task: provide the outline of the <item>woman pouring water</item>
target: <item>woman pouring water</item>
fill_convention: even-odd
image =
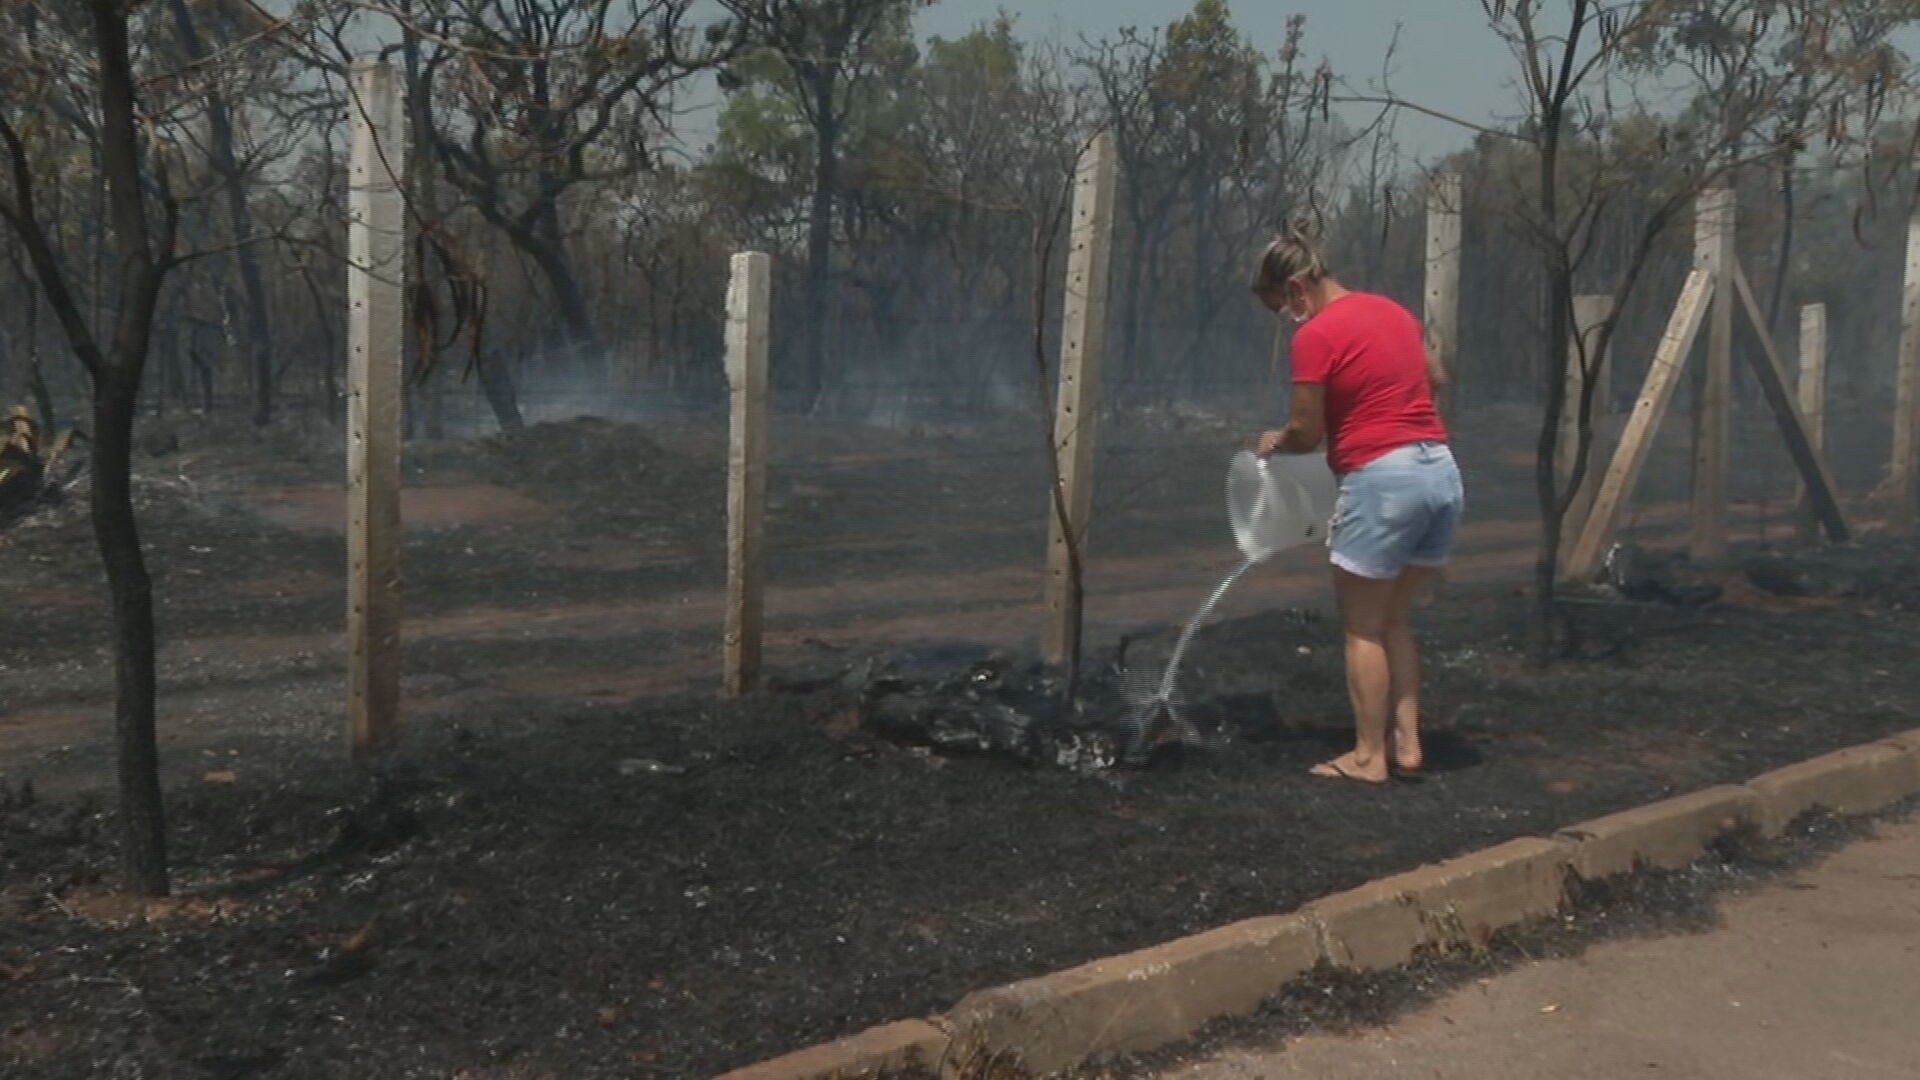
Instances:
[[[1345,638],[1345,662],[1357,736],[1354,750],[1312,768],[1313,775],[1377,783],[1421,770],[1419,656],[1410,625],[1411,604],[1424,581],[1447,562],[1464,504],[1463,483],[1434,402],[1434,387],[1444,376],[1430,362],[1417,318],[1390,298],[1344,288],[1329,271],[1323,248],[1305,229],[1292,225],[1260,256],[1252,290],[1269,309],[1299,323],[1292,342],[1292,415],[1284,428],[1260,436],[1258,454],[1308,454],[1326,443],[1328,463],[1339,483],[1328,543]]]

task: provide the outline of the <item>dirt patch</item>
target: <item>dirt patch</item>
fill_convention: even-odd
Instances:
[[[111,711],[68,708],[12,709],[0,714],[0,744],[11,753],[26,755],[52,748],[85,744],[94,741],[110,722]]]
[[[535,500],[510,489],[489,483],[449,486],[402,487],[402,520],[407,529],[433,529],[538,522],[546,509]],[[288,528],[344,534],[347,512],[345,489],[334,484],[303,487],[254,490],[245,495],[245,502],[268,520]]]
[[[648,695],[687,693],[697,681],[683,669],[677,674],[670,670],[648,669],[627,672],[609,671],[585,673],[563,673],[541,676],[518,672],[496,678],[489,684],[495,693],[542,701],[563,708],[572,704],[631,707]]]
[[[1776,615],[1790,615],[1807,611],[1830,610],[1844,605],[1846,601],[1842,598],[1821,596],[1783,596],[1760,589],[1743,575],[1719,574],[1712,579],[1723,589],[1719,602],[1723,605]]]
[[[573,420],[535,425],[522,432],[431,450],[418,455],[423,471],[472,472],[490,481],[540,500],[564,514],[584,514],[609,527],[657,524],[663,516],[716,525],[724,520],[725,459],[687,455],[669,449],[638,426],[582,416]],[[706,535],[711,539],[722,535],[717,528]]]
[[[9,590],[7,597],[7,604],[39,608],[94,608],[104,603],[104,597],[80,589],[68,587],[41,586],[37,587],[25,587]]]

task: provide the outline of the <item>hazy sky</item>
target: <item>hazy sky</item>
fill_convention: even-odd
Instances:
[[[1288,16],[1298,13],[1308,18],[1305,45],[1308,61],[1330,60],[1337,74],[1359,89],[1377,83],[1397,23],[1402,29],[1391,80],[1396,93],[1473,122],[1515,115],[1520,109],[1511,81],[1513,59],[1489,31],[1477,0],[1229,0],[1234,23],[1256,48],[1272,57],[1281,45]],[[1122,27],[1160,28],[1192,11],[1193,0],[941,0],[915,16],[920,36],[958,37],[994,18],[1003,9],[1017,11],[1016,33],[1023,38],[1055,37],[1069,43],[1112,35]],[[1457,126],[1403,112],[1396,134],[1404,152],[1425,159],[1458,148],[1469,137]],[[717,101],[709,92],[691,95],[679,126],[686,140],[698,147],[711,138]],[[1371,120],[1373,113],[1348,112],[1353,121]]]
[[[1401,95],[1470,120],[1483,121],[1493,115],[1510,116],[1519,111],[1511,79],[1513,60],[1489,30],[1477,0],[1229,0],[1234,22],[1254,46],[1270,56],[1281,46],[1288,16],[1301,13],[1307,20],[1305,47],[1309,60],[1329,59],[1337,73],[1360,87],[1378,79],[1397,23],[1403,28],[1391,75],[1394,89]],[[1161,27],[1191,11],[1192,0],[964,0],[942,0],[917,16],[921,34],[953,36],[967,32],[1004,8],[1019,11],[1016,27],[1021,36],[1058,36],[1068,41],[1111,34],[1123,26]],[[1468,137],[1457,127],[1405,113],[1397,130],[1405,150],[1422,157],[1454,148]]]
[[[1305,50],[1310,64],[1326,58],[1348,86],[1363,91],[1378,88],[1388,49],[1399,27],[1399,43],[1390,74],[1397,95],[1470,122],[1511,121],[1521,114],[1514,58],[1488,27],[1479,0],[1228,0],[1234,23],[1253,46],[1271,58],[1283,41],[1286,20],[1295,13],[1307,17]],[[1024,38],[1054,38],[1072,44],[1115,34],[1121,27],[1160,28],[1190,12],[1195,0],[941,0],[915,14],[919,36],[959,36],[991,20],[1002,10],[1017,11],[1016,32]],[[1430,159],[1463,146],[1470,135],[1457,125],[1402,111],[1395,131],[1402,151],[1417,159]],[[690,149],[700,149],[712,139],[721,99],[710,83],[702,80],[682,97],[676,128]],[[1911,55],[1920,55],[1920,28],[1895,35],[1895,41]],[[1345,115],[1356,124],[1372,120],[1378,110],[1351,106]],[[378,41],[388,36],[384,19],[366,29]],[[294,0],[261,0],[271,11],[283,8]],[[1554,6],[1555,21],[1564,21],[1564,10]]]

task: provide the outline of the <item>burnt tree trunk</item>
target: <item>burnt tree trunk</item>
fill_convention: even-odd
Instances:
[[[238,159],[230,108],[224,94],[210,88],[206,93],[210,165],[223,183],[236,272],[240,281],[247,332],[248,365],[253,377],[253,425],[264,427],[273,419],[275,378],[271,322],[267,292],[258,257],[250,244],[254,229],[247,189],[247,176]],[[208,54],[185,0],[168,0],[179,43],[189,63],[201,63]]]
[[[96,38],[102,112],[102,158],[110,194],[116,253],[121,265],[121,300],[111,344],[94,378],[94,469],[92,521],[108,579],[113,611],[123,870],[129,887],[145,895],[164,895],[170,890],[164,812],[158,773],[155,688],[155,633],[151,582],[142,553],[131,496],[131,451],[137,401],[149,344],[152,320],[173,240],[171,212],[159,243],[151,236],[143,190],[126,6],[119,0],[90,0]]]
[[[606,351],[594,320],[586,294],[566,247],[564,235],[560,232],[557,207],[538,208],[530,223],[525,217],[508,216],[496,205],[480,200],[475,206],[485,220],[501,230],[511,244],[530,259],[550,287],[561,325],[560,330],[564,342],[577,356],[597,365],[603,360]]]
[[[273,343],[267,295],[258,258],[245,239],[252,235],[252,220],[242,177],[236,174],[229,180],[228,209],[237,248],[234,255],[241,282],[248,329],[250,367],[254,375],[254,396],[252,422],[256,427],[266,427],[274,417],[276,376],[273,364]],[[214,144],[221,145],[217,135]]]
[[[1122,368],[1126,378],[1136,377],[1145,367],[1141,356],[1140,327],[1144,306],[1141,299],[1143,284],[1145,227],[1139,222],[1130,200],[1129,217],[1133,226],[1130,230],[1132,247],[1130,255],[1126,260],[1122,302],[1120,355]]]
[[[838,184],[839,120],[832,115],[832,89],[830,83],[815,90],[819,99],[813,185],[808,238],[807,315],[804,325],[802,389],[807,410],[816,409],[824,391],[828,324],[833,296],[831,277],[831,251],[835,201]]]
[[[189,351],[189,357],[200,394],[200,407],[203,415],[209,419],[213,418],[216,402],[215,372],[213,365],[197,347],[191,347]]]
[[[521,247],[533,260],[548,282],[560,319],[564,340],[573,360],[599,375],[606,361],[606,350],[594,320],[584,288],[559,233],[556,214],[550,235],[535,236],[531,233]],[[549,229],[540,229],[539,233],[548,234]]]
[[[138,535],[131,489],[131,449],[141,369],[139,363],[127,364],[121,361],[120,331],[108,366],[96,380],[93,396],[93,471],[91,521],[107,576],[111,600],[116,687],[115,728],[119,751],[117,769],[121,816],[123,873],[130,889],[144,895],[165,896],[170,889],[164,807],[159,780],[156,721],[155,640],[152,587]]]
[[[407,288],[416,291],[417,301],[407,305],[410,332],[415,344],[412,360],[416,377],[409,382],[409,405],[416,404],[423,395],[426,400],[426,437],[432,441],[445,438],[446,429],[444,382],[438,366],[442,349],[429,321],[423,326],[423,305],[430,313],[436,306],[428,273],[429,231],[443,227],[437,187],[431,168],[408,170],[408,199],[419,227],[413,231],[414,263],[418,270],[418,280],[410,281]],[[408,130],[414,162],[434,162],[431,69],[423,67],[418,34],[410,25],[403,30],[402,48],[404,63],[406,103],[409,111]],[[408,409],[407,438],[412,436],[412,408]]]
[[[34,269],[30,266],[22,266],[15,262],[15,268],[25,290],[24,331],[25,348],[20,350],[25,362],[26,389],[38,413],[42,431],[58,431],[58,422],[51,390],[46,380],[40,357],[39,317],[41,292],[36,282]]]
[[[525,422],[518,403],[515,385],[503,359],[497,355],[487,355],[483,353],[474,359],[482,392],[502,431],[512,433],[524,430]]]
[[[335,428],[343,426],[344,399],[337,384],[336,371],[345,353],[336,338],[335,321],[330,316],[335,307],[329,303],[310,267],[302,264],[300,273],[312,302],[320,337],[320,353],[317,369],[322,397],[322,413],[328,425]]]
[[[1566,371],[1571,359],[1569,341],[1573,271],[1559,230],[1559,145],[1568,90],[1565,69],[1553,96],[1541,102],[1541,137],[1538,170],[1543,256],[1547,296],[1544,386],[1545,406],[1536,447],[1535,485],[1542,532],[1534,574],[1535,593],[1530,630],[1532,658],[1542,668],[1552,662],[1559,558],[1566,509],[1559,496],[1557,454],[1562,416],[1566,405]],[[1579,39],[1586,4],[1576,2],[1572,32],[1565,47],[1568,64]]]
[[[153,389],[150,402],[152,415],[157,419],[164,419],[171,404],[169,399],[177,389],[178,380],[177,359],[180,347],[177,322],[170,319],[159,319],[153,333],[152,350],[159,357],[158,383]]]
[[[170,264],[178,215],[162,176],[156,177],[166,211],[157,237],[151,225],[143,180],[127,0],[87,0],[93,39],[99,107],[99,160],[119,279],[111,336],[105,348],[80,305],[65,266],[48,239],[35,199],[35,176],[30,149],[4,113],[0,113],[0,134],[11,160],[11,193],[0,188],[0,213],[20,238],[73,350],[92,378],[94,465],[91,519],[111,595],[116,692],[115,706],[122,866],[127,888],[142,895],[164,896],[170,889],[155,723],[155,638],[151,581],[141,551],[131,494],[131,452],[137,405],[159,291]]]
[[[1578,359],[1572,355],[1569,331],[1572,290],[1571,275],[1560,258],[1552,258],[1548,278],[1547,356],[1546,405],[1536,453],[1536,491],[1541,518],[1541,541],[1535,571],[1535,603],[1531,630],[1534,661],[1544,666],[1552,660],[1559,554],[1563,541],[1566,504],[1560,493],[1557,456],[1561,420],[1567,407],[1565,374]]]

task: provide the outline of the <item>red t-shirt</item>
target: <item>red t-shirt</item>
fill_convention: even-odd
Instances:
[[[1297,383],[1315,383],[1324,385],[1328,464],[1334,473],[1342,476],[1402,446],[1421,441],[1446,442],[1448,436],[1435,408],[1422,329],[1416,318],[1394,300],[1374,294],[1350,291],[1323,309],[1298,329],[1292,343],[1292,380]]]

